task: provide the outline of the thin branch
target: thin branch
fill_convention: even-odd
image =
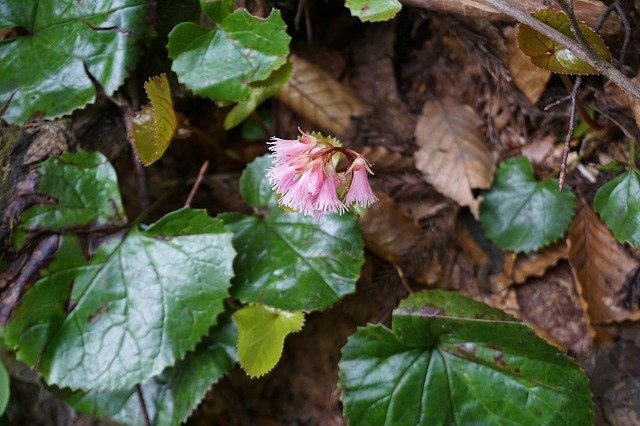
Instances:
[[[506,0],[480,0],[484,3],[489,5],[503,13],[524,24],[529,26],[535,30],[569,49],[578,57],[590,65],[602,75],[606,77],[626,92],[635,98],[640,100],[640,87],[628,78],[621,72],[605,60],[593,52],[590,47],[585,47],[549,26],[535,18],[526,12],[514,6]]]
[[[185,204],[185,207],[190,207],[194,197],[203,179],[203,177],[207,170],[209,165],[209,160],[206,160],[203,164],[200,169],[196,180],[192,188],[187,200]]]
[[[569,128],[565,140],[560,169],[559,182],[559,190],[562,191],[566,178],[567,161],[570,148],[570,142],[574,132],[576,105],[577,92],[579,88],[581,80],[581,76],[577,76],[576,82],[571,91],[571,104],[569,124]],[[564,77],[568,79],[565,75]]]

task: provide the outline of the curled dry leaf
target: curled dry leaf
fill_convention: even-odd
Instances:
[[[619,321],[640,319],[640,310],[635,307],[631,310],[626,309],[620,305],[621,296],[619,292],[629,272],[637,266],[637,262],[624,251],[604,224],[594,212],[588,206],[583,206],[576,216],[568,234],[569,260],[576,278],[577,289],[583,301],[586,305],[587,312],[593,323],[606,323]]]
[[[484,143],[484,139],[480,130],[481,120],[470,107],[449,102],[429,101],[425,105],[418,121],[415,133],[416,142],[419,148],[414,155],[416,166],[424,175],[425,180],[431,184],[440,192],[463,206],[468,206],[476,218],[478,218],[479,200],[475,198],[472,192],[473,188],[488,189],[491,185],[495,168],[494,156]]]
[[[340,134],[350,125],[352,116],[362,115],[368,107],[347,87],[336,81],[327,73],[309,62],[292,54],[290,60],[293,66],[293,72],[287,84],[276,94],[276,98],[285,104],[297,113],[314,122],[319,126],[334,134]]]
[[[518,255],[510,275],[512,276],[514,282],[518,284],[525,282],[530,277],[539,277],[545,274],[547,269],[557,264],[562,259],[567,259],[567,246],[565,241],[559,241],[559,242],[533,253],[523,254]]]
[[[543,92],[551,76],[551,72],[533,65],[530,60],[519,48],[516,41],[516,30],[512,26],[509,30],[505,31],[507,54],[507,64],[512,76],[514,85],[521,91],[532,104],[536,103]]]

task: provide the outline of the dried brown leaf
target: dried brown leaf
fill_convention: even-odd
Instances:
[[[619,292],[629,272],[637,266],[636,261],[625,252],[598,216],[587,206],[583,206],[576,215],[568,234],[569,260],[576,278],[577,290],[586,305],[587,312],[593,323],[604,323],[640,319],[640,310],[636,306],[631,310],[626,309],[620,305],[621,296]]]
[[[565,241],[561,241],[536,252],[527,254],[520,254],[516,260],[511,274],[514,282],[518,284],[522,283],[531,277],[536,277],[543,276],[547,269],[557,264],[562,259],[567,259],[567,246]]]
[[[571,350],[576,354],[584,354],[589,350],[594,333],[583,311],[580,299],[575,289],[574,279],[570,268],[566,262],[562,262],[548,271],[544,277],[530,279],[525,285],[515,287],[522,318],[535,329],[536,333],[565,350]]]
[[[505,31],[507,54],[508,55],[507,64],[512,76],[514,85],[521,91],[532,104],[536,103],[545,89],[548,82],[551,76],[551,72],[533,65],[529,57],[524,54],[520,49],[516,40],[517,31],[513,27]]]
[[[325,130],[333,134],[340,134],[351,124],[351,117],[363,114],[368,107],[346,86],[333,79],[330,75],[318,67],[295,55],[291,55],[290,60],[293,66],[292,76],[285,86],[276,94],[276,98],[300,115],[312,121]]]
[[[430,238],[411,217],[388,196],[382,193],[376,193],[380,201],[371,206],[366,215],[360,219],[361,229],[366,246],[375,254],[402,270],[405,275],[422,282],[429,281],[428,277],[431,272],[432,255]]]
[[[476,218],[478,217],[479,200],[475,198],[472,192],[473,188],[485,189],[490,187],[495,169],[494,156],[484,143],[483,135],[480,131],[481,120],[470,107],[449,102],[429,101],[425,105],[418,121],[415,133],[416,143],[420,148],[414,155],[416,166],[423,174],[426,181],[433,185],[437,190],[463,206],[468,206]]]

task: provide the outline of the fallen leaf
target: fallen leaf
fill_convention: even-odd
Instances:
[[[495,168],[494,156],[484,143],[484,139],[480,130],[481,120],[470,107],[449,102],[430,101],[425,104],[416,127],[415,136],[419,149],[414,155],[416,166],[424,175],[425,180],[431,184],[440,192],[463,206],[468,206],[477,219],[479,216],[479,200],[474,197],[472,188],[488,189],[491,185]]]
[[[532,64],[529,58],[520,49],[517,44],[515,27],[511,27],[509,30],[505,31],[507,54],[507,65],[512,75],[514,85],[521,91],[532,104],[536,103],[544,91],[551,76],[551,72],[540,68]]]
[[[360,115],[366,111],[367,107],[348,87],[341,84],[320,68],[297,56],[291,55],[289,59],[293,66],[293,73],[287,84],[276,94],[276,98],[285,104],[297,113],[310,120],[331,133],[340,134],[350,125],[352,116]]]
[[[533,253],[521,254],[516,259],[511,276],[516,284],[522,283],[531,277],[539,277],[544,275],[547,269],[557,264],[562,259],[567,258],[567,245],[565,241],[561,241]]]
[[[580,299],[575,290],[574,278],[569,267],[565,261],[553,268],[543,277],[529,279],[526,284],[517,286],[515,288],[520,309],[520,316],[535,329],[536,333],[565,350],[570,350],[576,354],[584,354],[589,350],[595,333],[588,323],[582,308]]]
[[[587,312],[593,323],[605,323],[640,319],[640,310],[636,307],[629,310],[620,305],[621,297],[619,292],[628,273],[637,266],[637,262],[624,251],[604,224],[594,212],[587,206],[583,206],[575,217],[568,234],[569,260],[576,278],[577,290],[586,305]]]

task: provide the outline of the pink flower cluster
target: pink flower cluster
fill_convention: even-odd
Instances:
[[[368,175],[373,173],[367,160],[360,154],[354,151],[340,147],[328,140],[321,139],[306,133],[299,129],[302,134],[297,140],[286,140],[273,137],[270,143],[270,149],[275,160],[275,165],[267,171],[270,185],[280,195],[279,204],[305,214],[319,217],[323,214],[332,213],[344,213],[352,204],[366,208],[378,200],[368,183]],[[345,172],[336,172],[333,157],[337,153],[342,153],[350,163]]]

